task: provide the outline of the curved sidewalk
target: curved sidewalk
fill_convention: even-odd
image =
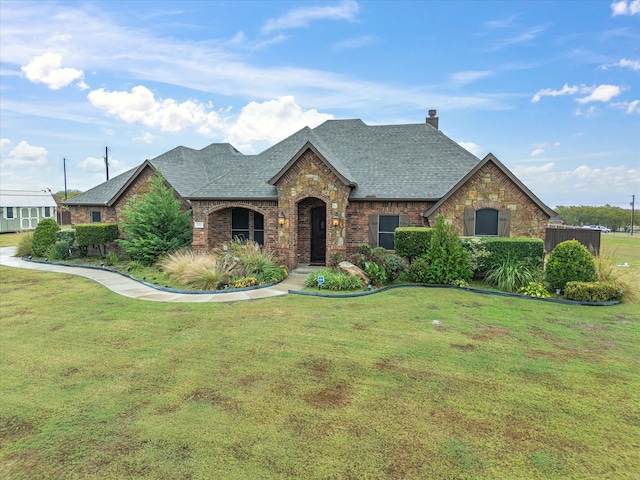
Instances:
[[[0,247],[0,265],[11,267],[76,275],[91,279],[124,296],[141,300],[164,302],[230,302],[242,300],[250,300],[285,295],[291,290],[299,290],[304,288],[305,273],[292,271],[284,281],[269,287],[236,292],[220,293],[184,293],[170,292],[154,288],[123,275],[108,271],[43,263],[29,262],[14,256],[16,247]]]

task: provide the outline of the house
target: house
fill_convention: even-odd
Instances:
[[[330,120],[313,129],[306,127],[257,155],[243,155],[230,144],[213,144],[200,150],[178,147],[138,166],[66,202],[71,211],[72,223],[99,222],[118,222],[125,202],[145,192],[147,181],[158,169],[186,207],[193,211],[193,248],[207,250],[237,237],[254,240],[274,250],[291,267],[299,262],[325,264],[332,252],[351,252],[363,243],[394,249],[394,229],[399,226],[431,226],[441,213],[460,235],[484,235],[543,238],[548,220],[556,213],[545,205],[491,153],[481,160],[439,131],[436,111],[431,110],[425,123],[398,125],[369,126],[360,120]]]
[[[40,220],[47,218],[52,218],[56,219],[57,205],[50,192],[37,191],[0,190],[0,233],[14,232],[35,229]]]

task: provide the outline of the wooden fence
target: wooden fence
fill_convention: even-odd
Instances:
[[[577,228],[547,228],[545,235],[545,250],[550,253],[558,244],[565,241],[574,239],[578,241],[588,249],[593,255],[599,255],[600,250],[601,232],[600,230],[596,230]]]

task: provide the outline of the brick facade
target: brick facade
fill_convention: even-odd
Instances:
[[[436,211],[431,213],[429,219],[429,224],[433,225],[437,216],[442,214],[446,222],[452,224],[459,236],[464,234],[464,216],[465,208],[470,207],[475,211],[485,208],[499,210],[510,209],[510,229],[509,236],[514,237],[540,238],[544,239],[547,225],[550,217],[515,183],[500,169],[493,162],[489,161],[451,195]]]

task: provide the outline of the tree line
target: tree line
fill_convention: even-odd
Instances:
[[[613,206],[607,204],[603,206],[558,206],[554,209],[565,225],[581,226],[588,225],[600,225],[608,227],[613,231],[617,231],[624,230],[625,232],[630,230],[631,222],[631,208],[627,209]],[[635,222],[637,224],[639,219],[636,211]]]

